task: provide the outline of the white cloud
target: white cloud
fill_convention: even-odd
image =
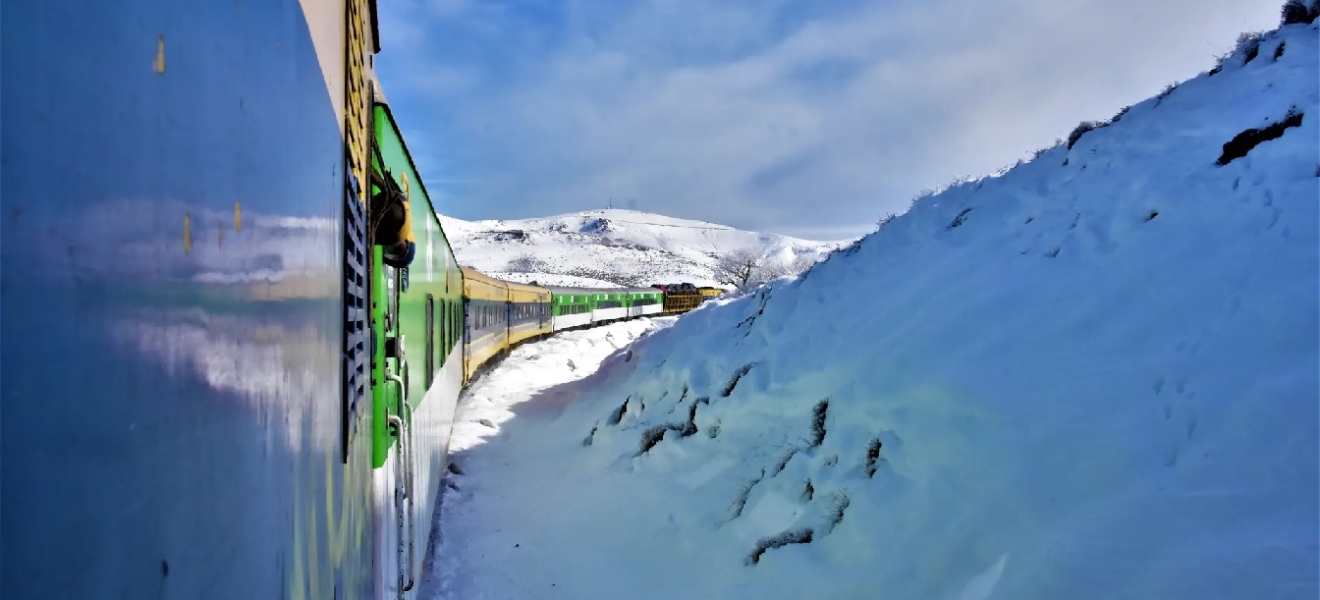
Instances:
[[[1119,0],[1103,3],[1030,0],[861,3],[828,14],[783,2],[753,6],[699,0],[657,0],[624,8],[584,1],[523,7],[430,0],[429,22],[411,4],[382,10],[409,12],[408,19],[381,19],[387,51],[381,54],[382,75],[398,114],[402,88],[408,110],[406,134],[439,155],[452,150],[450,164],[429,179],[473,178],[454,192],[464,217],[522,217],[599,207],[609,198],[637,198],[641,209],[779,232],[866,228],[883,212],[905,210],[912,193],[959,175],[987,173],[1053,141],[1082,119],[1102,118],[1204,68],[1244,30],[1268,28],[1277,20],[1278,2],[1229,0]],[[404,38],[397,58],[388,54],[395,34]],[[408,29],[423,23],[428,29],[419,41]]]

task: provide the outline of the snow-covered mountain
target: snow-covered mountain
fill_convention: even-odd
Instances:
[[[444,500],[435,598],[635,598],[1165,599],[1315,598],[1320,592],[1320,376],[1320,60],[1316,24],[1298,23],[1249,39],[1215,68],[1100,124],[1087,125],[1024,165],[923,198],[910,211],[796,279],[780,280],[746,297],[709,303],[605,359],[595,375],[528,397],[513,380],[488,402],[526,400],[514,417],[463,423],[455,431],[486,438],[454,456],[461,468]],[[529,389],[541,386],[534,367],[583,368],[561,354],[530,356],[487,379],[526,377]]]
[[[469,222],[441,216],[441,222],[460,263],[504,279],[555,285],[642,285],[667,282],[689,282],[698,285],[717,285],[711,270],[720,254],[747,247],[767,252],[772,261],[787,264],[799,257],[818,257],[852,241],[816,242],[772,234],[743,231],[726,226],[623,209],[609,209],[522,220],[496,220]]]

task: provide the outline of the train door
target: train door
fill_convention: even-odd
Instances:
[[[466,384],[470,373],[469,362],[471,358],[470,353],[471,331],[473,327],[473,320],[475,319],[474,308],[470,300],[465,296],[461,299],[462,313],[462,320],[460,344],[463,352],[463,360],[462,365],[464,373],[463,380]]]
[[[382,565],[382,574],[395,580],[397,590],[408,591],[414,587],[419,563],[417,533],[419,528],[414,489],[416,482],[410,377],[411,372],[401,307],[402,294],[409,288],[409,269],[405,266],[394,267],[385,262],[384,247],[377,236],[381,231],[368,231],[373,255],[372,291],[373,335],[376,352],[372,359],[373,466],[388,468],[388,477],[377,480],[386,488],[376,491],[378,496],[393,497],[393,506],[379,513],[378,538],[383,547],[394,546],[394,556]],[[380,161],[370,169],[373,198],[379,193],[394,194],[402,193],[392,173],[386,169],[377,147],[373,144],[373,155]],[[369,223],[380,223],[374,201],[369,208]],[[432,348],[427,344],[422,347],[428,356]],[[431,342],[427,336],[418,342]],[[429,329],[431,318],[425,318]],[[429,382],[429,372],[423,376]]]

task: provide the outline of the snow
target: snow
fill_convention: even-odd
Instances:
[[[818,242],[777,235],[744,231],[721,225],[622,209],[607,209],[532,219],[466,222],[443,216],[439,218],[459,261],[484,272],[518,274],[517,280],[545,282],[547,273],[568,278],[561,281],[602,281],[614,284],[605,287],[648,285],[655,283],[686,282],[698,285],[717,285],[712,270],[717,256],[740,248],[754,248],[767,253],[772,261],[788,264],[800,256],[818,257],[853,240]],[[513,263],[521,257],[526,264]]]
[[[1119,120],[1013,169],[943,190],[800,278],[778,280],[750,295],[705,306],[664,326],[642,320],[564,335],[521,349],[469,392],[452,459],[463,469],[446,492],[426,598],[673,598],[1168,599],[1315,598],[1320,591],[1320,404],[1320,137],[1317,27],[1296,24],[1266,34],[1254,62],[1230,57],[1222,72],[1187,81],[1166,98],[1138,103]],[[1214,164],[1224,145],[1241,131],[1281,120],[1292,106],[1306,114],[1302,123],[1222,168]]]
[[[612,282],[591,278],[549,273],[531,272],[514,272],[492,271],[485,274],[498,279],[520,283],[535,283],[542,286],[549,287],[607,288],[622,288],[626,287]]]
[[[555,385],[577,380],[592,373],[606,357],[656,328],[671,325],[677,317],[656,317],[621,322],[590,329],[563,332],[543,341],[518,347],[488,375],[477,380],[464,392],[451,439],[451,451],[459,453],[482,443],[488,437],[499,432],[499,425],[513,417],[511,409],[538,393]]]

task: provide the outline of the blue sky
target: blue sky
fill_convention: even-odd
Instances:
[[[525,218],[617,206],[814,239],[836,240],[867,232],[885,212],[902,212],[921,189],[946,184],[956,176],[988,174],[1067,134],[1080,120],[1108,118],[1119,109],[1210,68],[1241,32],[1275,27],[1281,0],[894,0],[890,1],[826,0],[563,0],[380,0],[381,49],[375,68],[439,211],[463,219]]]

